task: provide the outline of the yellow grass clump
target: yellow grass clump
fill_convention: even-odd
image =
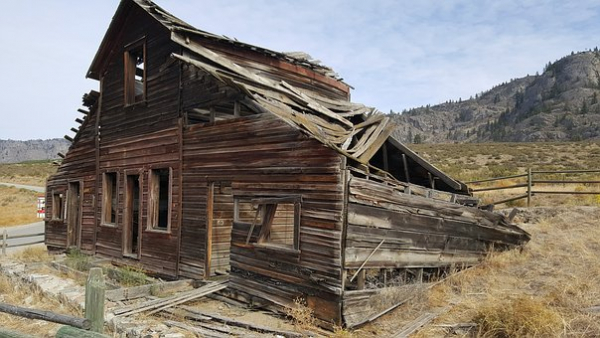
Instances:
[[[520,296],[515,299],[488,299],[486,305],[479,309],[472,321],[478,325],[478,336],[485,337],[496,337],[500,338],[509,337],[546,337],[559,335],[562,331],[563,324],[561,316],[557,311],[538,300],[528,297]]]
[[[53,257],[49,254],[47,248],[43,245],[37,245],[33,246],[30,246],[16,252],[10,256],[11,260],[14,261],[26,263],[35,262],[47,262],[51,261]]]

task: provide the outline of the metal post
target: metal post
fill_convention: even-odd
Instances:
[[[2,249],[2,255],[4,256],[6,255],[7,241],[8,234],[6,229],[5,228],[3,232]]]
[[[530,207],[530,202],[532,194],[532,172],[531,168],[528,168],[527,175],[527,207]]]

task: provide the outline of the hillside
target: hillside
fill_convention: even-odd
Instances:
[[[394,135],[401,141],[411,143],[484,142],[513,142],[554,141],[600,139],[600,53],[597,48],[592,51],[574,53],[559,60],[546,65],[543,73],[517,79],[498,85],[491,89],[467,100],[450,101],[438,105],[422,107],[408,110],[400,114],[391,114],[399,126]]]
[[[62,152],[61,153],[66,154],[67,150],[71,143],[63,139],[55,138],[57,139],[19,141],[15,140],[0,140],[0,163],[14,163],[27,161],[55,159],[58,158],[57,153]]]

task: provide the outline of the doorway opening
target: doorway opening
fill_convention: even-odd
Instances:
[[[67,201],[67,247],[75,247],[80,248],[81,243],[80,242],[81,221],[80,212],[80,182],[68,182]]]
[[[140,175],[136,174],[132,175],[126,175],[125,203],[126,215],[124,232],[124,255],[131,256],[138,259],[140,248]]]

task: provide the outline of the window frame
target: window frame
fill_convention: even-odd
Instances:
[[[253,197],[243,196],[238,196],[234,195],[234,223],[240,224],[244,224],[250,227],[246,236],[245,245],[251,245],[256,248],[262,248],[270,250],[279,251],[296,254],[300,254],[300,237],[301,215],[301,208],[302,200],[301,196],[263,197],[251,196]],[[268,205],[277,205],[281,203],[294,204],[294,215],[293,244],[288,246],[271,242],[269,240],[273,217],[278,208],[269,208]],[[258,205],[256,220],[260,213],[260,224],[254,224],[254,221],[250,223],[238,220],[240,211],[239,205],[240,201],[249,201],[253,204]],[[260,232],[253,242],[251,241],[254,230],[256,226],[260,226]]]
[[[148,176],[147,215],[147,222],[146,231],[154,232],[171,233],[172,204],[173,178],[173,167],[157,167],[148,169]],[[168,206],[167,217],[167,226],[164,228],[158,226],[160,205],[160,178],[157,180],[154,173],[161,170],[168,170],[169,176],[167,199]],[[158,196],[154,195],[158,194]]]
[[[52,200],[52,212],[50,216],[50,221],[64,221],[66,212],[65,208],[66,204],[66,198],[65,191],[61,190],[52,190],[51,196]],[[58,205],[60,206],[60,210],[58,213],[56,210],[57,201],[56,197],[58,196],[59,201]]]
[[[145,104],[147,100],[147,57],[146,38],[145,36],[131,43],[127,44],[124,48],[124,61],[123,68],[124,88],[123,92],[124,96],[124,107],[141,104]],[[142,97],[138,100],[135,91],[137,65],[135,60],[136,56],[140,51],[143,59],[142,90]]]
[[[102,174],[102,182],[101,221],[101,225],[111,227],[118,227],[119,205],[119,173],[116,171],[107,171]],[[111,199],[107,198],[108,184],[107,179],[108,175],[114,175],[114,191],[111,191]],[[110,219],[110,214],[112,206],[112,196],[115,196],[116,199],[114,208],[115,218],[114,224]]]

